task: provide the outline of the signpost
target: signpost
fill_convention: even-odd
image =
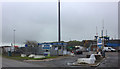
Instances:
[[[97,44],[97,45],[101,50],[102,46],[102,40],[103,39],[99,38]]]

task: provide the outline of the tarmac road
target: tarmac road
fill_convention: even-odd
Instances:
[[[108,69],[109,68],[114,69],[118,69],[118,68],[120,65],[119,61],[120,63],[119,59],[120,57],[120,53],[116,52],[106,52],[106,59],[95,69],[104,68]]]
[[[77,60],[77,59],[81,57],[85,57],[85,55],[77,55],[74,57],[70,56],[62,58],[56,59],[49,61],[23,61],[23,62],[10,59],[5,58],[1,59],[3,60],[2,65],[4,67],[70,67],[72,66],[68,66],[67,63],[69,62],[73,62]],[[107,58],[97,67],[95,67],[96,69],[100,67],[118,67],[119,65],[118,66],[119,62],[118,58],[120,58],[118,56],[120,53],[116,52],[106,52],[106,54]]]
[[[6,58],[2,58],[2,67],[70,67],[66,64],[69,62],[74,62],[75,61],[80,57],[86,57],[83,55],[76,55],[75,57],[71,56],[58,58],[54,59],[51,61],[19,61],[11,59]]]
[[[6,58],[2,58],[2,67],[40,67],[42,66],[38,65],[27,63],[23,62],[10,59]]]
[[[71,57],[69,57],[63,58],[50,61],[37,61],[31,62],[33,61],[27,63],[38,64],[39,64],[39,65],[44,63],[44,65],[47,65],[49,67],[71,67],[73,66],[68,66],[67,63],[69,62],[73,62],[77,60],[78,58],[85,57],[85,55],[78,55],[74,57],[69,56]],[[119,55],[120,53],[116,52],[106,52],[106,56],[105,60],[102,61],[98,67],[95,68],[102,67],[118,67],[119,66],[118,63],[119,65],[119,61],[118,58],[119,60]],[[81,67],[80,65],[79,67]]]
[[[75,62],[78,58],[83,57],[85,57],[85,55],[77,55],[75,56],[71,56],[63,57],[51,60],[52,61],[26,61],[27,63],[38,64],[40,65],[43,64],[49,67],[73,67],[66,64],[69,62]]]

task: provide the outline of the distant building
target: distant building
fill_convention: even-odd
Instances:
[[[116,39],[114,40],[104,40],[104,46],[107,46],[105,47],[109,46],[115,48],[117,50],[119,46],[120,48],[120,39]],[[87,40],[83,40],[83,41],[85,44],[83,45],[86,47],[91,49],[91,51],[95,50],[96,52],[97,48],[97,40]],[[88,42],[85,43],[85,41],[86,41]]]
[[[1,46],[0,48],[4,54],[4,52],[7,52],[11,50],[11,46]]]

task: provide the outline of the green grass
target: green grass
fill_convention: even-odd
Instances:
[[[40,60],[53,58],[57,58],[57,56],[50,56],[50,57],[38,58],[29,58],[32,60]],[[29,60],[29,59],[28,58],[28,60]]]
[[[3,57],[12,59],[17,60],[23,61],[24,60],[40,60],[53,58],[57,58],[59,56],[53,56],[41,58],[32,58],[26,57],[14,56],[3,56]]]
[[[22,58],[24,57],[16,56],[3,56],[3,57],[12,59],[17,60],[22,60],[20,61],[25,60],[31,59],[27,57]]]

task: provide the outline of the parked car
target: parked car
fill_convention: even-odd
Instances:
[[[73,51],[75,55],[76,54],[82,54],[82,51],[79,49],[77,49]]]
[[[111,47],[104,47],[104,49],[102,50],[109,52],[111,51],[114,52],[117,50]]]

